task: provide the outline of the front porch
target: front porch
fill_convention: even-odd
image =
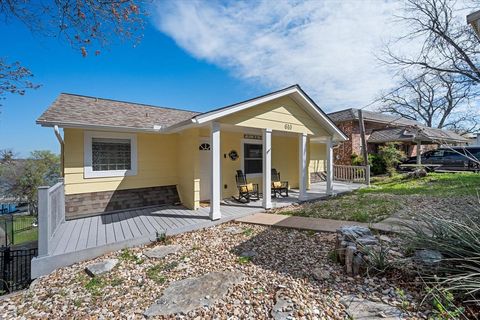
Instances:
[[[50,201],[49,214],[49,219],[42,219],[40,225],[39,257],[32,259],[32,278],[47,274],[57,268],[94,258],[109,252],[150,243],[156,240],[159,235],[172,235],[197,230],[265,211],[262,205],[262,199],[243,204],[225,199],[220,206],[221,218],[212,222],[210,215],[210,207],[206,206],[193,210],[180,206],[174,206],[154,207],[120,211],[105,214],[65,221],[62,217],[62,209],[53,207],[54,201]],[[312,183],[304,201],[311,201],[321,199],[328,196],[326,182]],[[300,201],[298,189],[291,189],[289,197],[272,199],[272,208],[276,208],[291,205]],[[334,181],[333,187],[337,194],[352,191],[365,185]],[[62,199],[63,186],[61,182],[54,187],[47,189],[40,189],[40,193],[48,191],[52,199]],[[41,210],[39,218],[46,217]],[[42,203],[40,209],[45,209]],[[48,233],[52,236],[47,238]]]

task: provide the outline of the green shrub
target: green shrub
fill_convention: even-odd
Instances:
[[[369,163],[371,167],[371,172],[373,175],[377,175],[384,174],[387,172],[387,167],[385,161],[380,154],[369,154]]]
[[[387,143],[383,146],[379,147],[379,155],[382,159],[385,165],[385,169],[391,176],[395,173],[397,165],[401,163],[404,158],[405,160],[405,153],[397,148],[398,145],[394,143]]]

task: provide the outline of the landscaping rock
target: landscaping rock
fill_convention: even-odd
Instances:
[[[417,169],[411,172],[408,172],[407,174],[407,178],[413,178],[413,179],[425,177],[427,176],[427,172],[426,170],[422,168],[423,169]]]
[[[158,259],[163,258],[168,255],[171,254],[175,253],[181,249],[181,245],[165,245],[163,246],[158,246],[154,248],[144,252],[144,255],[148,257],[149,258],[154,258]]]
[[[417,263],[423,266],[432,267],[438,266],[442,260],[443,259],[443,255],[438,251],[434,250],[416,250],[414,254],[413,260]]]
[[[361,246],[370,246],[377,245],[379,241],[378,240],[376,237],[372,236],[363,236],[365,237],[358,238],[355,242]]]
[[[327,280],[331,279],[331,275],[330,271],[326,270],[322,268],[317,268],[312,271],[312,275],[314,279],[321,281]]]
[[[277,292],[275,296],[275,304],[271,312],[271,316],[272,316],[274,320],[282,320],[293,319],[293,310],[294,304],[291,299],[285,296],[283,296],[281,292]]]
[[[116,259],[108,259],[106,260],[88,265],[85,269],[85,271],[89,276],[94,277],[94,276],[109,272],[110,271],[118,264],[118,260]]]
[[[243,251],[240,255],[241,257],[252,258],[258,255],[257,254],[255,251],[251,250],[246,250],[248,251]]]
[[[378,302],[375,302],[363,299],[350,295],[341,298],[340,301],[346,308],[346,312],[351,319],[362,320],[362,319],[369,320],[384,319],[390,320],[394,320],[403,319],[403,314],[401,310],[390,305]]]
[[[208,307],[215,303],[218,299],[223,298],[226,294],[229,288],[236,284],[240,283],[244,277],[243,273],[236,271],[215,271],[196,278],[189,278],[171,283],[169,287],[165,289],[162,296],[143,313],[146,317],[171,315],[181,313],[185,314],[197,308],[204,307]]]
[[[373,236],[373,235],[369,228],[360,226],[343,226],[337,230],[337,233],[342,235],[345,239],[346,240],[354,242],[359,238],[367,236]]]
[[[229,227],[225,228],[225,232],[233,235],[242,234],[244,232],[243,228],[232,226],[233,227]]]

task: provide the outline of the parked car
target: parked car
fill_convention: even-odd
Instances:
[[[432,165],[431,170],[467,171],[480,172],[480,147],[474,147],[467,146],[463,147],[454,147],[448,148],[442,147],[435,150],[427,151],[421,155],[421,161],[422,165],[426,165],[428,170],[428,165]],[[407,159],[401,164],[416,164],[416,156]]]

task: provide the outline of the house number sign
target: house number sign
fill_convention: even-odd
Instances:
[[[289,130],[289,131],[293,129],[293,128],[292,124],[286,123],[285,122],[284,128],[285,130]]]

